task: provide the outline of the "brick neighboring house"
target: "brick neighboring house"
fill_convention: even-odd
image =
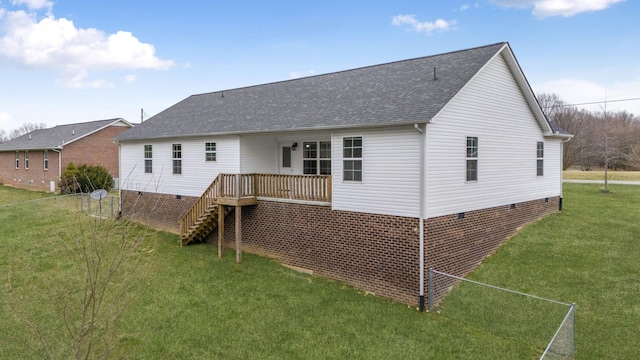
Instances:
[[[341,281],[374,294],[412,305],[423,305],[428,267],[464,277],[522,226],[562,207],[562,143],[572,137],[546,119],[508,43],[500,43],[476,48],[287,81],[190,96],[117,137],[121,151],[120,172],[130,174],[121,185],[122,213],[125,217],[180,234],[183,245],[196,241],[218,242],[219,249],[234,246],[258,254]]]
[[[62,174],[71,161],[77,165],[81,164],[98,165],[104,166],[115,179],[119,179],[118,152],[118,147],[112,139],[134,125],[121,118],[103,120],[55,126],[56,127],[36,130],[22,136],[0,144],[0,184],[33,190],[54,192],[58,190],[59,181]]]

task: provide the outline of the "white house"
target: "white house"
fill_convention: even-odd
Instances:
[[[120,166],[123,216],[181,234],[184,243],[206,239],[230,245],[241,230],[243,249],[347,283],[376,294],[410,304],[424,301],[424,270],[430,267],[460,275],[466,274],[524,224],[561,208],[562,143],[571,136],[547,120],[507,42],[482,47],[298,79],[191,96],[116,137],[120,147]],[[218,217],[225,206],[236,206],[236,213]],[[238,218],[237,227],[219,226]]]

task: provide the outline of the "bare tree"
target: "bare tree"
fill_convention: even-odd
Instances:
[[[552,120],[563,129],[574,135],[572,140],[564,143],[563,152],[563,170],[575,165],[580,165],[585,170],[590,170],[596,161],[591,155],[590,147],[593,145],[596,132],[592,125],[593,120],[591,114],[585,110],[580,110],[573,106],[568,105],[555,94],[542,93],[537,95],[538,100],[547,117]]]
[[[547,116],[562,128],[574,135],[572,140],[564,144],[563,153],[563,168],[566,169],[574,165],[579,165],[583,171],[587,171],[597,167],[602,167],[606,169],[625,169],[638,165],[632,161],[632,152],[635,145],[640,144],[640,120],[632,114],[625,111],[615,112],[606,112],[606,102],[601,113],[593,112],[567,104],[556,94],[537,94],[539,103]]]
[[[5,130],[1,129],[0,130],[0,143],[1,143],[5,142],[9,140],[9,138]]]
[[[43,291],[51,296],[45,300],[29,299],[27,294],[37,297],[35,289],[27,292],[23,289],[27,283],[23,274],[15,280],[12,272],[7,280],[8,298],[6,304],[18,322],[24,325],[28,341],[21,341],[24,335],[10,342],[17,346],[22,346],[36,358],[95,359],[117,359],[126,357],[125,349],[121,347],[118,326],[132,299],[131,291],[148,274],[153,243],[148,230],[125,221],[89,216],[85,213],[76,213],[72,226],[60,234],[60,245],[65,258],[63,262],[69,269],[62,274],[51,274],[51,288]],[[60,315],[63,326],[54,329],[46,326],[35,313],[47,307],[46,311]],[[62,211],[75,210],[77,205],[71,197],[55,201]],[[52,212],[52,206],[39,206],[47,211]],[[39,304],[34,311],[33,303]]]
[[[18,128],[13,130],[10,134],[9,138],[16,138],[31,132],[35,130],[41,129],[45,129],[47,127],[46,124],[42,123],[25,123]]]

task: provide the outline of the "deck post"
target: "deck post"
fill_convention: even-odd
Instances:
[[[224,222],[225,218],[224,205],[219,204],[217,205],[218,209],[218,258],[222,258],[223,254],[224,246]]]
[[[236,262],[241,264],[242,260],[242,239],[241,220],[242,206],[235,206],[235,230],[236,252]]]

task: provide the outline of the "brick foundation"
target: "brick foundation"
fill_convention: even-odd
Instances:
[[[152,193],[122,190],[120,195],[122,204],[122,216],[127,219],[142,223],[148,226],[158,229],[178,234],[180,230],[180,221],[182,217],[194,204],[199,198],[183,196],[179,199],[174,195]]]
[[[417,305],[419,292],[419,220],[414,218],[341,211],[332,211],[330,207],[267,201],[259,201],[257,205],[242,208],[243,251],[273,258],[285,264],[311,270],[317,275],[341,281],[365,291],[411,305]],[[484,258],[492,253],[522,226],[558,209],[559,198],[555,197],[493,208],[433,218],[425,220],[425,283],[427,267],[456,275],[463,276],[474,269]],[[132,192],[123,192],[123,215],[157,228],[177,232],[179,219],[197,199],[191,197],[177,200],[175,196]],[[230,248],[235,248],[235,215],[232,211],[225,219],[225,245]],[[155,205],[155,211],[126,212],[126,208],[133,205],[140,210]],[[215,230],[206,240],[211,243],[217,243],[217,233]]]

